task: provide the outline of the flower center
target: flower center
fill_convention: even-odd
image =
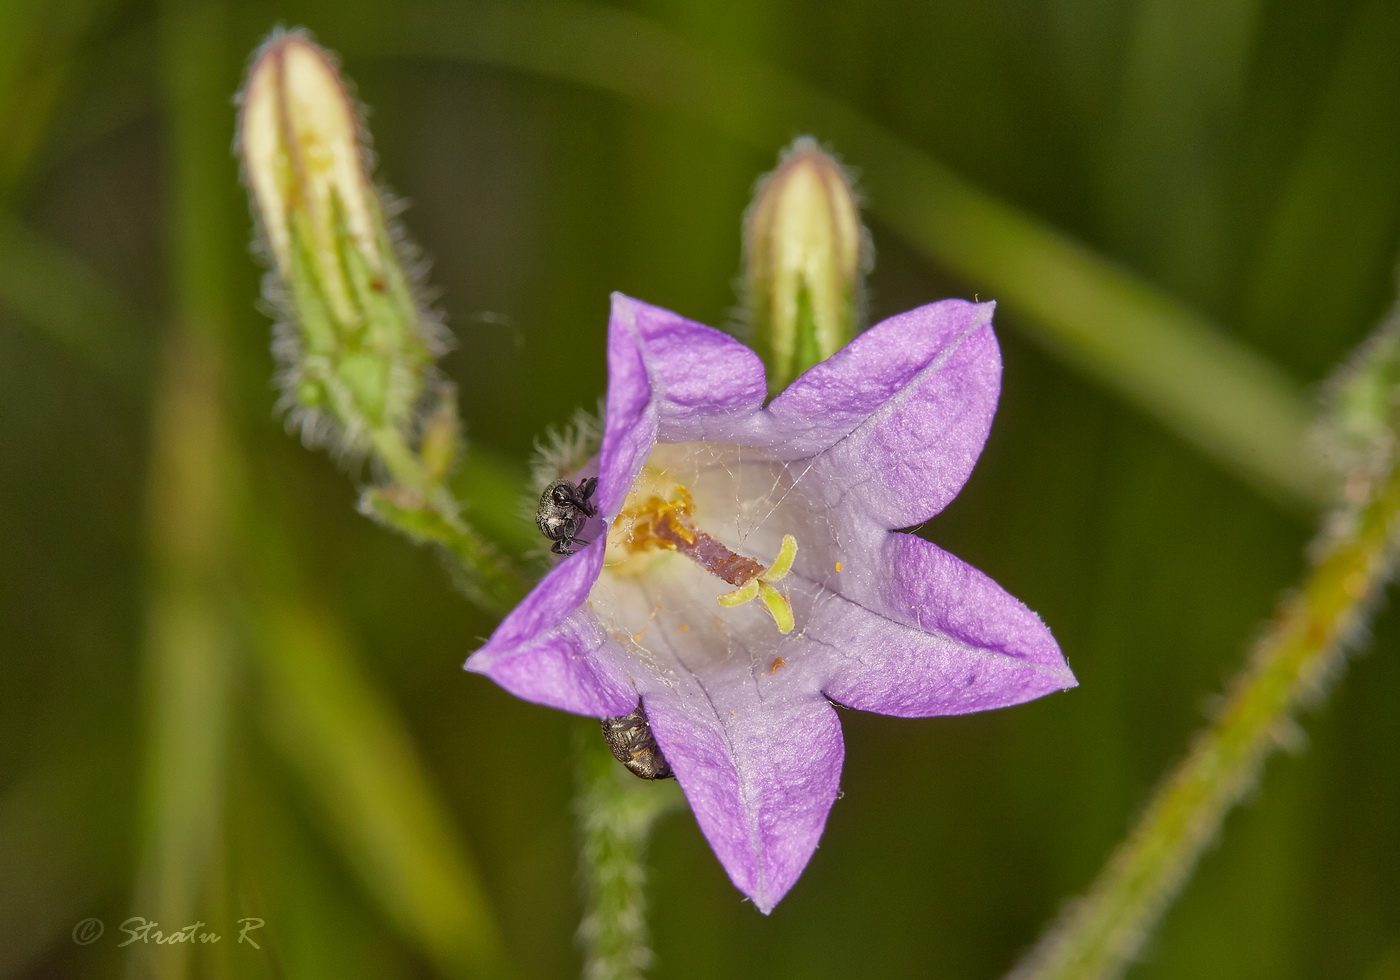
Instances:
[[[778,555],[771,565],[765,566],[755,559],[735,552],[695,524],[693,499],[688,487],[678,483],[671,484],[669,491],[651,481],[639,484],[614,522],[607,541],[609,558],[620,557],[619,565],[626,565],[632,557],[660,550],[677,552],[711,574],[736,588],[719,596],[717,600],[724,608],[734,608],[759,599],[772,617],[780,633],[787,634],[795,627],[790,601],[772,585],[789,574],[797,551],[797,542],[792,534],[784,534]]]

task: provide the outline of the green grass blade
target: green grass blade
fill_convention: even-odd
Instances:
[[[304,782],[332,836],[401,933],[422,947],[443,976],[497,978],[511,976],[487,900],[451,822],[397,717],[356,666],[343,638],[329,621],[304,606],[288,601],[270,601],[257,611],[258,659],[266,685],[266,722],[271,737]]]

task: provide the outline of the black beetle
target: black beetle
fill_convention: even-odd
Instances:
[[[577,485],[567,479],[559,479],[549,485],[542,494],[536,513],[536,523],[542,533],[554,543],[551,552],[563,556],[574,554],[573,545],[582,543],[575,538],[582,530],[588,518],[596,516],[598,510],[591,500],[598,483],[597,477],[589,477]]]
[[[604,738],[613,754],[628,770],[643,779],[655,780],[675,777],[674,773],[656,742],[640,701],[637,708],[629,715],[601,719],[601,725]]]

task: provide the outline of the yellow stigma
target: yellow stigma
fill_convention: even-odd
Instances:
[[[790,571],[797,552],[797,543],[793,535],[788,534],[783,537],[778,556],[772,564],[738,588],[718,597],[719,605],[728,608],[738,607],[759,598],[772,617],[780,633],[787,634],[794,628],[795,621],[789,600],[770,584],[784,578]]]

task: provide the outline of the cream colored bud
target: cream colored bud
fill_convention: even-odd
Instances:
[[[273,257],[283,278],[292,277],[293,223],[299,220],[321,285],[327,286],[340,315],[347,315],[348,287],[336,258],[336,234],[348,234],[369,267],[377,270],[382,264],[379,230],[383,225],[376,193],[370,183],[364,161],[361,132],[352,101],[329,54],[301,33],[276,33],[256,54],[243,94],[239,128],[242,164]]]
[[[745,221],[745,265],[746,299],[755,346],[769,367],[770,385],[778,391],[803,370],[831,355],[854,337],[863,299],[863,280],[870,264],[870,247],[850,181],[838,163],[809,137],[798,138],[783,154],[778,167],[760,181]]]
[[[334,443],[353,454],[390,437],[406,443],[417,429],[414,421],[436,357],[446,346],[439,321],[418,298],[394,244],[404,239],[390,232],[378,192],[367,169],[366,135],[332,56],[300,32],[277,31],[255,54],[241,98],[238,148],[265,249],[275,268],[268,299],[284,315],[273,347],[282,363],[285,402],[309,439]]]

